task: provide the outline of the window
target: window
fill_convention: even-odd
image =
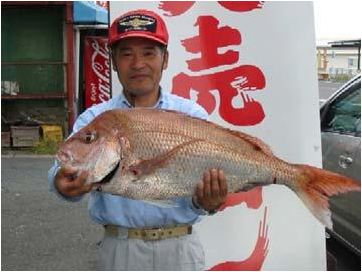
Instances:
[[[357,58],[353,57],[349,57],[348,60],[348,66],[349,68],[353,68],[353,67],[357,68]]]
[[[356,135],[360,136],[361,132],[361,91],[360,82],[352,87],[354,90],[343,96],[333,101],[328,110],[323,130],[328,131],[335,132],[343,134],[349,134]]]

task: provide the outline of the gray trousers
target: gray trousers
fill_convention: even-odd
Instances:
[[[99,270],[144,270],[148,271],[155,270],[203,270],[205,262],[204,253],[202,246],[196,233],[194,232],[189,235],[185,235],[177,238],[173,238],[156,241],[145,241],[137,239],[120,238],[106,233],[100,246],[99,251]]]

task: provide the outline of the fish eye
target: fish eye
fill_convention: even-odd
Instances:
[[[96,136],[96,134],[97,133],[93,132],[88,131],[88,133],[87,131],[84,137],[85,143],[89,144],[90,143],[95,140]]]

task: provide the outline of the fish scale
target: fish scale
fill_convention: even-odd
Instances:
[[[98,183],[97,187],[100,191],[148,202],[183,197],[191,197],[195,192],[197,184],[202,180],[203,173],[213,168],[224,169],[229,192],[247,191],[257,186],[276,184],[287,186],[298,196],[317,219],[328,227],[332,229],[328,200],[331,195],[352,191],[360,191],[360,184],[349,178],[311,166],[289,163],[274,156],[269,147],[259,139],[250,135],[224,128],[216,124],[178,112],[143,108],[124,110],[109,110],[98,116],[89,124],[76,133],[61,145],[57,157],[63,167],[73,167],[88,171],[87,183]]]
[[[129,181],[135,178],[131,175],[121,178],[124,183],[131,182],[127,191],[131,194],[129,197],[148,200],[155,199],[161,199],[167,197],[176,197],[186,196],[194,193],[196,185],[202,178],[203,173],[209,169],[214,168],[224,169],[228,183],[233,184],[230,188],[234,190],[241,191],[246,183],[249,190],[252,186],[260,186],[262,176],[265,184],[273,182],[273,175],[278,177],[280,184],[284,179],[278,172],[272,169],[281,169],[281,166],[273,166],[261,157],[257,158],[260,162],[255,164],[256,159],[251,152],[241,154],[235,151],[202,140],[188,145],[180,150],[175,157],[169,160],[167,167],[163,167],[157,170],[149,176],[143,178],[141,183]],[[140,149],[134,151],[142,158],[150,148],[157,150],[161,148],[163,136],[162,133],[158,133],[160,137],[146,137],[148,145],[142,143],[142,141],[136,140],[134,144]],[[189,139],[180,139],[167,148],[164,145],[162,151],[166,152],[179,144]],[[205,154],[209,153],[212,149],[212,155],[209,160],[205,160]],[[104,185],[103,192],[114,192],[114,187],[110,190]],[[153,184],[162,184],[162,189],[158,188]],[[117,193],[122,194],[123,189]],[[151,189],[144,190],[147,186]],[[248,156],[251,157],[248,161]],[[155,190],[151,192],[152,188]]]
[[[172,113],[167,112],[168,116],[163,112],[155,111],[144,114],[141,112],[136,112],[129,115],[129,122],[136,125],[132,125],[129,132],[133,134],[153,132],[158,133],[169,133],[169,137],[173,137],[173,135],[182,135],[188,138],[196,138],[211,141],[216,141],[221,144],[222,144],[227,148],[243,150],[254,149],[254,145],[248,142],[241,142],[239,137],[235,135],[241,135],[253,138],[255,138],[248,135],[237,132],[229,133],[225,133],[226,129],[216,125],[217,124],[202,122],[195,118],[191,118],[184,114],[179,114],[176,119]]]

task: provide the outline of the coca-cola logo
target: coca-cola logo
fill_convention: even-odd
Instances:
[[[102,37],[86,37],[85,60],[86,88],[86,108],[96,104],[101,103],[110,99],[110,68],[109,51],[108,46],[107,39]]]

